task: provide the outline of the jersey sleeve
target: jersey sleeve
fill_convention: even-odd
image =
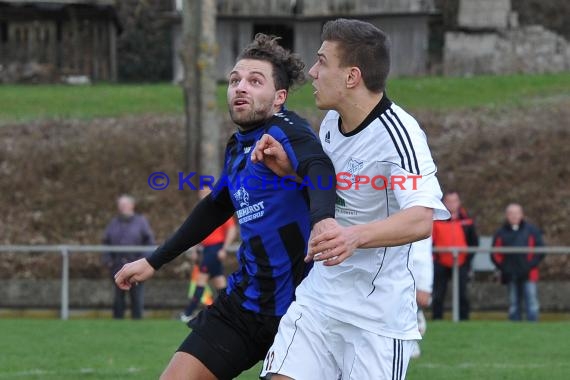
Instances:
[[[266,130],[269,134],[281,143],[288,156],[293,168],[300,177],[308,180],[313,186],[307,186],[307,190],[309,198],[311,218],[311,225],[313,225],[321,220],[328,218],[334,218],[335,214],[336,186],[336,178],[333,164],[322,148],[320,142],[308,125],[295,125],[283,126],[275,125]],[[326,188],[317,184],[326,184]]]
[[[157,248],[147,260],[152,267],[157,270],[165,264],[171,261],[194,245],[198,244],[208,237],[214,230],[225,223],[235,212],[235,208],[231,200],[229,190],[229,185],[227,179],[227,164],[232,144],[231,138],[226,149],[225,164],[219,179],[214,185],[210,194],[199,202],[187,218],[174,234],[169,237],[164,243]]]
[[[307,127],[297,126],[285,127],[274,125],[266,132],[281,143],[287,154],[293,168],[299,176],[304,177],[307,173],[308,167],[316,161],[330,162],[330,160],[324,151],[316,135]]]
[[[401,165],[392,165],[390,182],[400,206],[402,210],[408,208],[415,206],[423,206],[434,210],[434,220],[444,220],[449,219],[450,215],[448,211],[441,201],[442,193],[439,183],[436,176],[437,169],[430,152],[424,132],[418,126],[407,130],[410,144],[409,154],[412,165],[402,167]]]
[[[211,234],[216,228],[220,226],[233,214],[234,210],[227,191],[225,191],[215,198],[210,194],[198,203],[186,220],[171,237],[155,250],[147,260],[152,267],[157,270],[166,263],[171,261],[194,245],[198,244]]]

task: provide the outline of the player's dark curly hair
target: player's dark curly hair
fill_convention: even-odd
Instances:
[[[245,59],[253,59],[267,61],[271,63],[273,67],[273,77],[277,91],[283,89],[288,90],[295,85],[300,85],[304,83],[305,79],[304,69],[305,65],[298,55],[290,52],[278,44],[280,37],[259,33],[255,35],[253,42],[244,49],[238,57],[238,60]]]

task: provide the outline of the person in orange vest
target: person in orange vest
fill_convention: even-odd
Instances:
[[[479,240],[474,221],[461,205],[461,201],[457,191],[449,191],[444,194],[443,203],[451,214],[451,218],[444,221],[434,221],[432,235],[434,247],[459,247],[478,246]],[[432,307],[432,319],[437,320],[443,318],[444,302],[448,283],[452,275],[453,257],[452,252],[434,252],[433,256],[434,262],[434,277]],[[460,320],[468,320],[470,311],[467,290],[467,286],[471,264],[474,255],[465,252],[459,252],[458,258],[459,270],[459,291],[460,307],[459,314]]]
[[[229,247],[235,240],[237,236],[237,228],[234,220],[232,216],[222,225],[215,230],[205,239],[200,244],[202,252],[202,259],[198,266],[200,272],[196,279],[191,278],[191,282],[195,282],[194,292],[189,303],[180,318],[181,322],[188,323],[194,318],[195,311],[201,303],[209,280],[211,279],[212,284],[216,292],[220,292],[226,288],[227,284],[226,278],[223,271],[223,262],[227,256],[227,251]],[[208,188],[204,188],[199,191],[200,199],[203,199],[212,191]],[[197,261],[195,256],[193,261]]]
[[[493,247],[529,247],[528,253],[512,254],[493,253],[491,257],[493,262],[501,272],[502,283],[508,285],[509,299],[509,319],[513,321],[522,321],[522,301],[524,300],[526,311],[526,317],[528,321],[538,321],[539,315],[539,303],[537,295],[537,283],[539,276],[538,267],[545,255],[533,253],[533,247],[539,247],[544,245],[541,231],[535,226],[525,220],[522,206],[515,203],[508,205],[505,211],[506,222],[495,234],[493,240]]]

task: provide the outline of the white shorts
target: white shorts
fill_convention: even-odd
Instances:
[[[331,380],[367,379],[384,380],[404,379],[413,348],[414,340],[402,340],[384,337],[343,322],[327,317],[317,311],[293,302],[280,322],[278,331],[273,344],[266,355],[260,377],[270,379],[270,374],[280,374],[296,380],[312,380],[316,379]]]

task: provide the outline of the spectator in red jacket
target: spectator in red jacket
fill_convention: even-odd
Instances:
[[[523,207],[518,204],[514,203],[507,206],[506,211],[506,223],[494,234],[493,247],[529,247],[528,253],[510,254],[493,253],[490,258],[501,272],[502,283],[508,284],[509,304],[509,320],[518,321],[522,320],[522,303],[524,298],[527,321],[538,321],[539,307],[536,284],[539,276],[538,267],[545,255],[533,253],[533,247],[544,245],[541,232],[538,228],[524,220]]]
[[[455,191],[449,191],[444,194],[443,202],[451,214],[451,218],[444,221],[434,221],[432,235],[434,247],[459,247],[478,246],[479,241],[474,222],[461,205],[459,194]],[[434,320],[443,319],[444,303],[448,282],[451,277],[453,264],[453,254],[449,252],[434,252],[434,276],[432,310]],[[459,291],[460,307],[459,314],[460,320],[469,320],[469,301],[467,291],[467,286],[471,262],[474,255],[464,251],[459,253],[458,257],[459,271]]]

